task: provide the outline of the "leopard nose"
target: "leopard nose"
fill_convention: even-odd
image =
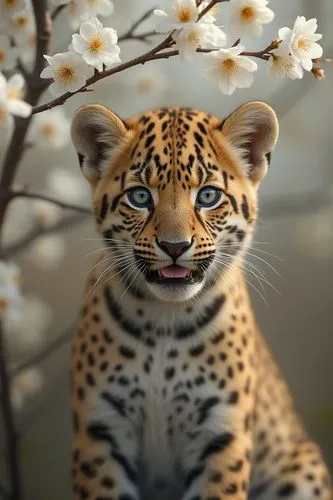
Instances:
[[[171,257],[174,259],[176,259],[182,255],[192,244],[192,241],[168,242],[170,241],[158,241],[157,239],[157,242],[160,247],[164,251]]]

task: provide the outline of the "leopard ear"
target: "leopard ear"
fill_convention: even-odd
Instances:
[[[231,144],[247,163],[247,174],[254,185],[258,185],[267,172],[269,166],[271,154],[277,142],[279,129],[278,121],[275,113],[271,107],[263,102],[251,102],[241,106],[222,122],[220,129]]]
[[[78,154],[80,164],[83,174],[91,184],[95,184],[103,175],[110,161],[121,148],[125,140],[127,129],[123,121],[109,109],[101,105],[87,105],[79,108],[74,117],[72,122],[71,131],[72,141]]]

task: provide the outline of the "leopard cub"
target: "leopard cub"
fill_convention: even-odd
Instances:
[[[269,166],[271,153],[277,141],[278,124],[274,111],[263,102],[251,102],[240,107],[223,120],[195,109],[175,108],[154,109],[124,121],[102,105],[88,105],[79,109],[72,123],[72,136],[83,174],[91,184],[95,219],[104,246],[86,286],[84,302],[73,344],[71,373],[73,382],[72,402],[74,427],[73,450],[73,483],[75,499],[107,500],[221,500],[332,499],[329,475],[318,446],[309,439],[294,409],[292,399],[255,321],[242,271],[243,256],[250,244],[257,216],[257,189]]]

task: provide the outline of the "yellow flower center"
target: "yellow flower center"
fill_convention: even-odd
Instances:
[[[0,49],[0,63],[2,62],[6,59],[6,55],[5,51],[4,51]]]
[[[0,311],[1,311],[5,310],[8,306],[8,301],[6,299],[2,298],[0,298]]]
[[[23,14],[17,16],[11,20],[12,25],[15,27],[22,28],[29,24],[29,17],[23,13]]]
[[[302,50],[308,51],[311,45],[310,41],[308,39],[300,37],[297,43],[298,48]]]
[[[55,79],[57,79],[61,82],[67,82],[71,80],[72,80],[75,75],[75,73],[72,67],[70,66],[61,66],[55,70]]]
[[[44,123],[41,128],[41,130],[44,136],[48,137],[48,138],[53,136],[56,130],[56,128],[52,123],[48,122],[49,123]]]
[[[249,23],[253,21],[255,19],[256,15],[255,11],[252,7],[248,6],[243,8],[240,15],[243,22]]]
[[[95,53],[99,53],[103,51],[105,45],[104,42],[103,38],[98,35],[95,36],[90,38],[89,41],[89,48],[91,52]]]
[[[184,7],[180,9],[178,15],[178,20],[182,23],[187,23],[190,21],[191,21],[192,16],[191,15],[190,9]]]
[[[17,0],[5,0],[4,2],[5,6],[9,7],[13,7],[18,3]]]
[[[22,90],[16,89],[10,89],[7,91],[7,95],[8,99],[22,99],[22,98],[24,94]]]
[[[188,34],[187,39],[188,41],[191,45],[200,46],[201,42],[201,39],[199,33],[194,30]]]
[[[145,78],[141,78],[138,82],[138,90],[143,93],[149,93],[153,91],[154,89],[154,82],[152,78],[147,77]]]
[[[8,117],[8,113],[7,109],[3,106],[0,105],[0,123],[5,123],[7,121]]]
[[[221,62],[221,69],[224,73],[231,74],[235,72],[237,68],[237,65],[235,61],[231,58],[228,58]]]

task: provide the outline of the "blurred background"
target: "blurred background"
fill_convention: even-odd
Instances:
[[[264,100],[274,107],[280,121],[280,140],[272,158],[271,169],[261,188],[261,211],[254,245],[265,253],[258,253],[266,263],[256,258],[248,258],[265,277],[266,282],[259,282],[249,273],[250,291],[259,324],[291,387],[298,408],[311,436],[319,442],[333,471],[333,139],[333,64],[325,66],[326,78],[320,82],[307,72],[301,81],[271,79],[268,75],[266,62],[260,61],[254,84],[250,89],[238,90],[230,97],[222,95],[217,88],[203,78],[201,63],[199,57],[185,64],[176,58],[168,61],[157,61],[105,80],[94,86],[95,91],[70,99],[63,108],[68,119],[79,105],[90,102],[104,103],[124,118],[150,107],[170,105],[195,107],[212,112],[222,118],[242,103],[253,99]],[[70,498],[70,436],[69,385],[70,327],[75,320],[80,302],[85,275],[94,262],[94,257],[87,254],[100,247],[91,217],[70,216],[72,220],[65,232],[41,238],[26,251],[13,253],[12,258],[23,268],[24,292],[34,306],[30,311],[43,311],[44,326],[30,327],[34,332],[23,341],[9,339],[9,345],[16,363],[21,364],[36,354],[38,366],[42,370],[32,384],[39,389],[30,397],[21,396],[18,388],[16,396],[16,410],[19,427],[25,431],[22,446],[24,489],[26,500],[55,500]],[[35,191],[51,191],[69,201],[89,205],[89,190],[81,176],[72,145],[68,144],[59,150],[28,150],[21,165],[19,183],[30,187]],[[333,57],[333,0],[271,0],[269,6],[275,13],[275,20],[264,28],[264,35],[259,39],[242,39],[248,50],[262,49],[276,36],[280,27],[293,25],[297,15],[317,18],[325,57]],[[114,0],[115,10],[113,15],[103,21],[104,26],[113,26],[121,35],[146,9],[158,5],[158,0]],[[29,200],[13,202],[8,219],[12,221],[5,230],[8,244],[15,245],[16,238],[31,231]],[[56,20],[51,54],[64,50],[72,32],[64,10]],[[122,62],[148,49],[138,42],[124,42],[121,46]],[[220,25],[227,25],[229,6],[225,2],[220,9]],[[37,355],[58,337],[49,357]],[[0,482],[5,483],[5,464],[0,458]],[[152,29],[156,24],[148,20],[141,29]],[[43,102],[50,100],[51,96],[46,93]],[[38,222],[38,208],[36,204],[35,218]],[[68,175],[67,183],[61,183]]]

